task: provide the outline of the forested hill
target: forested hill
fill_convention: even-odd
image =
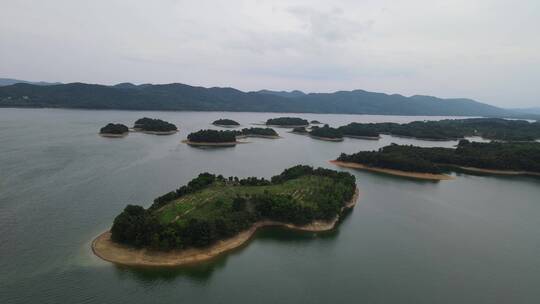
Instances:
[[[101,109],[162,110],[235,111],[274,112],[346,113],[355,114],[420,115],[496,116],[516,116],[514,112],[467,99],[443,99],[426,96],[415,96],[409,97],[369,92],[360,90],[329,93],[291,94],[272,94],[272,91],[246,92],[231,88],[208,88],[191,86],[179,83],[158,85],[145,84],[137,85],[126,83],[110,86],[80,83],[74,83],[43,86],[24,83],[0,87],[0,107],[47,107]]]

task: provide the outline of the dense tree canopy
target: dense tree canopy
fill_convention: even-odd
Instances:
[[[338,128],[342,133],[345,136],[369,137],[371,137],[376,138],[380,136],[379,132],[373,127],[368,124],[354,123],[354,122],[344,126],[342,126]]]
[[[340,129],[333,128],[328,126],[330,125],[325,125],[322,127],[312,128],[312,130],[308,133],[313,136],[325,138],[338,139],[343,138],[343,134]]]
[[[335,218],[341,212],[343,205],[353,197],[355,190],[355,177],[349,173],[320,168],[316,169],[308,166],[295,166],[268,180],[261,178],[252,177],[241,179],[234,177],[227,178],[206,173],[201,174],[186,185],[179,188],[156,199],[151,207],[147,209],[137,206],[129,205],[115,218],[111,231],[113,241],[140,247],[147,247],[164,250],[179,248],[206,246],[220,239],[229,237],[249,227],[257,221],[267,219],[302,225],[317,219],[324,220]],[[199,204],[193,200],[203,200],[205,204]],[[187,214],[182,210],[191,210]]]
[[[112,134],[119,135],[127,133],[129,131],[128,127],[122,124],[118,124],[110,123],[104,127],[100,129],[100,133],[103,134]]]
[[[207,129],[209,130],[200,130],[194,133],[190,133],[187,137],[189,141],[194,142],[220,143],[235,142],[236,140],[236,136],[237,132],[233,131],[225,130],[226,131],[220,130],[213,130]]]
[[[461,119],[434,121],[415,121],[407,124],[389,123],[353,123],[339,128],[345,135],[360,136],[371,136],[375,137],[382,133],[392,135],[434,140],[454,140],[472,136],[478,136],[489,139],[511,141],[532,141],[536,139],[540,139],[540,122],[531,123],[523,120],[511,120],[492,118],[474,118],[472,119]]]
[[[301,118],[293,117],[278,117],[280,118],[275,118],[269,119],[266,121],[266,125],[287,126],[308,126],[309,122],[306,120]]]
[[[215,120],[212,124],[216,125],[231,126],[237,126],[241,125],[237,122],[233,120],[229,119],[217,119],[219,120]]]
[[[456,149],[448,148],[427,148],[392,144],[377,151],[363,151],[353,154],[341,154],[338,161],[353,162],[373,167],[387,168],[405,171],[436,173],[447,171],[453,166],[473,167],[484,169],[525,171],[540,172],[540,143],[530,142],[502,142],[480,143],[461,140]]]
[[[309,133],[307,129],[305,128],[307,127],[296,127],[292,129],[292,132],[295,133],[305,134]]]
[[[160,132],[168,132],[177,130],[177,128],[174,124],[164,121],[160,119],[154,119],[145,117],[140,119],[139,119],[135,122],[134,127],[135,129],[143,131]]]
[[[250,128],[245,128],[241,130],[239,135],[250,136],[278,136],[278,134],[274,129],[270,128],[265,128],[254,127]]]

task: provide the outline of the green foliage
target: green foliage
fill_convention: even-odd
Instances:
[[[154,119],[145,117],[140,119],[139,119],[135,122],[134,127],[135,129],[139,129],[143,131],[160,132],[166,132],[173,131],[177,130],[177,128],[174,124],[164,121],[160,119]]]
[[[222,131],[224,130],[213,130],[207,129],[209,130],[200,130],[194,133],[190,133],[187,137],[189,141],[196,142],[222,143],[229,142],[236,142],[236,136],[237,132],[228,130]]]
[[[232,126],[237,126],[241,125],[237,122],[233,120],[229,119],[219,119],[215,121],[211,124],[217,125]]]
[[[440,173],[448,170],[447,165],[470,167],[486,169],[540,172],[540,143],[530,142],[502,142],[480,143],[461,140],[456,149],[446,148],[426,148],[393,144],[376,151],[362,151],[351,155],[341,154],[338,161],[353,162],[369,166],[415,172]]]
[[[344,203],[353,197],[355,189],[355,177],[348,173],[300,165],[285,170],[279,175],[273,177],[270,181],[263,178],[250,177],[242,179],[235,177],[226,178],[206,173],[201,174],[186,185],[156,199],[151,207],[145,211],[143,207],[128,205],[124,211],[115,218],[111,231],[113,240],[121,243],[163,250],[178,248],[206,246],[220,239],[229,237],[248,228],[258,220],[267,219],[302,225],[315,220],[328,220],[334,218],[340,211]]]
[[[309,122],[306,120],[301,118],[293,117],[281,117],[277,118],[268,119],[265,124],[267,125],[288,126],[308,126]]]
[[[489,139],[511,141],[532,141],[536,139],[540,139],[540,123],[531,123],[521,120],[512,120],[492,118],[474,118],[472,119],[442,120],[440,121],[417,121],[405,124],[391,123],[371,123],[365,124],[357,123],[353,123],[339,128],[344,135],[361,136],[379,136],[380,133],[431,140],[454,140],[472,136],[478,136]]]
[[[100,129],[100,133],[103,134],[123,134],[129,132],[129,131],[128,127],[122,124],[118,124],[110,123],[104,127]]]
[[[343,135],[348,136],[371,137],[379,137],[380,135],[378,131],[370,124],[366,124],[356,123],[353,122],[345,126],[342,126],[338,128],[342,133]]]
[[[309,133],[306,128],[307,127],[296,127],[292,129],[292,132],[295,133],[305,134]]]
[[[246,128],[242,129],[240,134],[243,135],[248,136],[252,135],[257,136],[257,135],[264,136],[278,136],[278,134],[274,129],[270,128],[251,127],[253,128]]]
[[[341,130],[334,128],[329,127],[328,125],[324,125],[323,127],[313,128],[309,134],[313,136],[328,138],[343,138],[343,134]]]

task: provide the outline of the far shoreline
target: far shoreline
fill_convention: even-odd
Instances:
[[[111,240],[111,232],[107,231],[101,234],[92,241],[91,247],[94,254],[103,260],[116,264],[128,266],[151,267],[173,267],[198,263],[212,259],[246,244],[252,239],[258,229],[266,227],[276,226],[306,232],[323,232],[333,230],[342,217],[344,211],[354,208],[357,203],[359,196],[359,190],[357,187],[353,196],[341,209],[340,212],[333,220],[327,221],[315,221],[309,224],[303,226],[299,226],[288,223],[266,220],[260,221],[255,223],[249,228],[228,239],[218,241],[214,244],[205,248],[190,248],[182,250],[174,250],[165,252],[146,249],[140,249],[121,244],[116,243]]]
[[[436,174],[416,172],[410,172],[392,169],[380,168],[376,167],[372,167],[357,163],[349,162],[345,162],[334,160],[328,161],[337,166],[347,168],[357,169],[375,172],[387,174],[397,176],[406,177],[424,180],[438,181],[445,180],[451,180],[455,178],[445,174]]]

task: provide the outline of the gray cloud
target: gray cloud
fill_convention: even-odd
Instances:
[[[307,91],[327,91],[361,89],[408,95],[427,94],[445,97],[468,97],[498,105],[511,107],[540,105],[540,35],[540,2],[533,0],[516,1],[511,6],[504,0],[453,1],[337,0],[239,1],[235,0],[197,1],[164,0],[148,1],[95,0],[90,1],[57,0],[43,1],[20,0],[0,3],[0,76],[47,81],[81,81],[97,83],[136,82],[184,82],[189,84],[211,86],[231,86],[246,90],[264,89],[301,89]]]

